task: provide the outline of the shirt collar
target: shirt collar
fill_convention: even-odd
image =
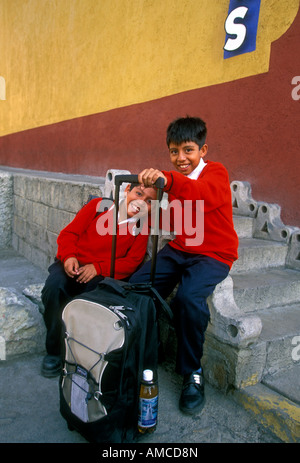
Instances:
[[[200,174],[206,165],[206,164],[203,160],[203,158],[200,158],[200,161],[198,165],[191,173],[186,176],[191,179],[197,180]]]

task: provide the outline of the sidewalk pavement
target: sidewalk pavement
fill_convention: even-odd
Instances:
[[[181,390],[181,377],[175,374],[169,363],[159,367],[159,417],[157,429],[152,435],[142,436],[139,442],[143,444],[187,444],[194,445],[204,443],[278,443],[282,442],[272,431],[272,422],[269,427],[263,426],[259,416],[250,412],[237,401],[233,392],[226,395],[206,383],[206,405],[200,414],[192,417],[184,415],[177,407]],[[28,355],[24,354],[13,359],[0,361],[0,443],[85,443],[85,439],[75,431],[68,430],[65,420],[61,416],[59,410],[59,401],[58,378],[46,379],[39,372],[44,353]],[[0,250],[0,286],[13,287],[19,291],[30,284],[43,282],[47,273],[34,266],[11,250],[5,252]]]
[[[0,401],[0,443],[85,443],[85,439],[75,431],[69,431],[66,423],[59,411],[59,401],[58,378],[45,378],[41,375],[40,370],[42,355],[24,355],[16,359],[0,362],[0,388],[1,392]],[[139,442],[146,444],[187,444],[194,445],[202,443],[280,443],[281,441],[255,420],[253,416],[233,400],[230,395],[225,395],[206,384],[206,405],[200,414],[192,417],[187,416],[180,412],[178,405],[181,388],[181,378],[165,367],[159,366],[159,417],[157,429],[152,435],[142,436]]]

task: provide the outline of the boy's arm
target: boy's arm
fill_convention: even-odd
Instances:
[[[142,234],[141,233],[135,237],[133,245],[129,248],[125,257],[116,258],[115,265],[115,279],[123,279],[128,277],[132,275],[140,264],[142,263],[146,253],[148,240],[148,235]],[[109,262],[100,262],[101,271],[101,275],[105,276],[110,276],[110,268],[111,264],[109,260]],[[94,265],[98,265],[95,262]]]
[[[88,203],[81,209],[70,223],[60,233],[57,240],[58,248],[57,254],[57,258],[63,262],[70,257],[76,257],[77,253],[77,242],[80,236],[87,228],[91,222],[95,217],[97,211],[99,207],[100,200],[96,198]]]
[[[166,180],[166,186],[164,190],[177,198],[183,200],[204,200],[205,211],[208,212],[217,208],[224,204],[230,191],[229,177],[227,171],[223,165],[217,162],[215,162],[205,167],[197,180],[192,180],[178,172],[174,171],[167,172],[163,170]]]
[[[230,189],[228,172],[222,164],[214,161],[205,167],[197,180],[191,179],[176,171],[161,171],[152,168],[143,170],[138,176],[139,182],[144,184],[147,187],[153,186],[158,177],[163,177],[165,184],[164,191],[181,200],[195,200],[199,199],[205,201],[205,208],[207,212],[210,210],[216,209],[222,205],[228,193],[228,188]]]

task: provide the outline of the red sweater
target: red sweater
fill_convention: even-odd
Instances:
[[[87,203],[77,214],[71,223],[64,228],[60,233],[57,240],[58,247],[57,258],[63,262],[70,257],[76,257],[80,265],[92,264],[96,267],[97,274],[106,277],[110,275],[113,217],[113,208],[96,217],[96,213],[102,201],[96,198]],[[148,229],[135,236],[131,233],[134,223],[126,224],[118,226],[117,235],[115,274],[115,279],[123,279],[131,275],[142,262],[146,252],[148,237]],[[101,235],[98,233],[101,223],[109,233]]]
[[[203,240],[202,244],[199,239],[192,241],[188,244],[187,240],[194,238],[185,233],[186,228],[182,225],[182,230],[169,245],[184,252],[207,255],[227,264],[231,267],[233,263],[238,257],[238,238],[233,225],[232,203],[231,192],[228,173],[224,166],[218,162],[206,161],[206,165],[200,174],[197,180],[193,180],[176,171],[167,172],[163,171],[167,179],[165,190],[168,194],[170,204],[175,199],[179,200],[183,205],[185,200],[193,200],[190,202],[185,202],[185,206],[191,204],[191,214],[193,218],[193,227],[197,225],[196,214],[196,200],[204,200],[204,217],[203,222],[204,228]],[[194,237],[201,237],[201,231],[197,230]],[[183,206],[181,220],[183,221]],[[174,228],[176,233],[176,223],[174,223]],[[198,224],[200,223],[198,216]]]

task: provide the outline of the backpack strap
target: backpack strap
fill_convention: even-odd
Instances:
[[[155,297],[159,302],[159,303],[165,314],[169,320],[170,323],[173,324],[173,320],[174,318],[173,313],[170,307],[166,302],[161,296],[157,290],[152,286],[151,285],[150,290],[154,295],[154,299],[155,301]]]
[[[114,204],[114,200],[110,198],[106,197],[100,197],[97,195],[89,195],[88,199],[84,205],[84,206],[94,199],[102,199],[99,210],[96,213],[95,217],[97,217],[104,212],[105,212]]]
[[[125,289],[126,288],[127,288],[136,292],[147,293],[151,295],[155,303],[157,300],[159,304],[159,306],[163,311],[167,317],[170,323],[173,324],[173,317],[174,319],[173,313],[170,307],[167,303],[159,293],[152,285],[152,283],[126,283]]]
[[[134,291],[138,293],[149,294],[153,299],[155,303],[156,299],[171,324],[173,323],[173,313],[170,307],[155,288],[149,283],[143,283],[133,284],[108,277],[105,277],[99,284],[100,288],[102,286],[110,287],[113,291],[122,296],[126,298],[127,291]]]
[[[97,217],[104,212],[105,212],[110,209],[110,208],[114,203],[114,201],[110,198],[103,197],[101,202],[100,205],[99,209],[96,213],[95,217]],[[91,199],[93,199],[97,198],[97,196],[96,196]]]

